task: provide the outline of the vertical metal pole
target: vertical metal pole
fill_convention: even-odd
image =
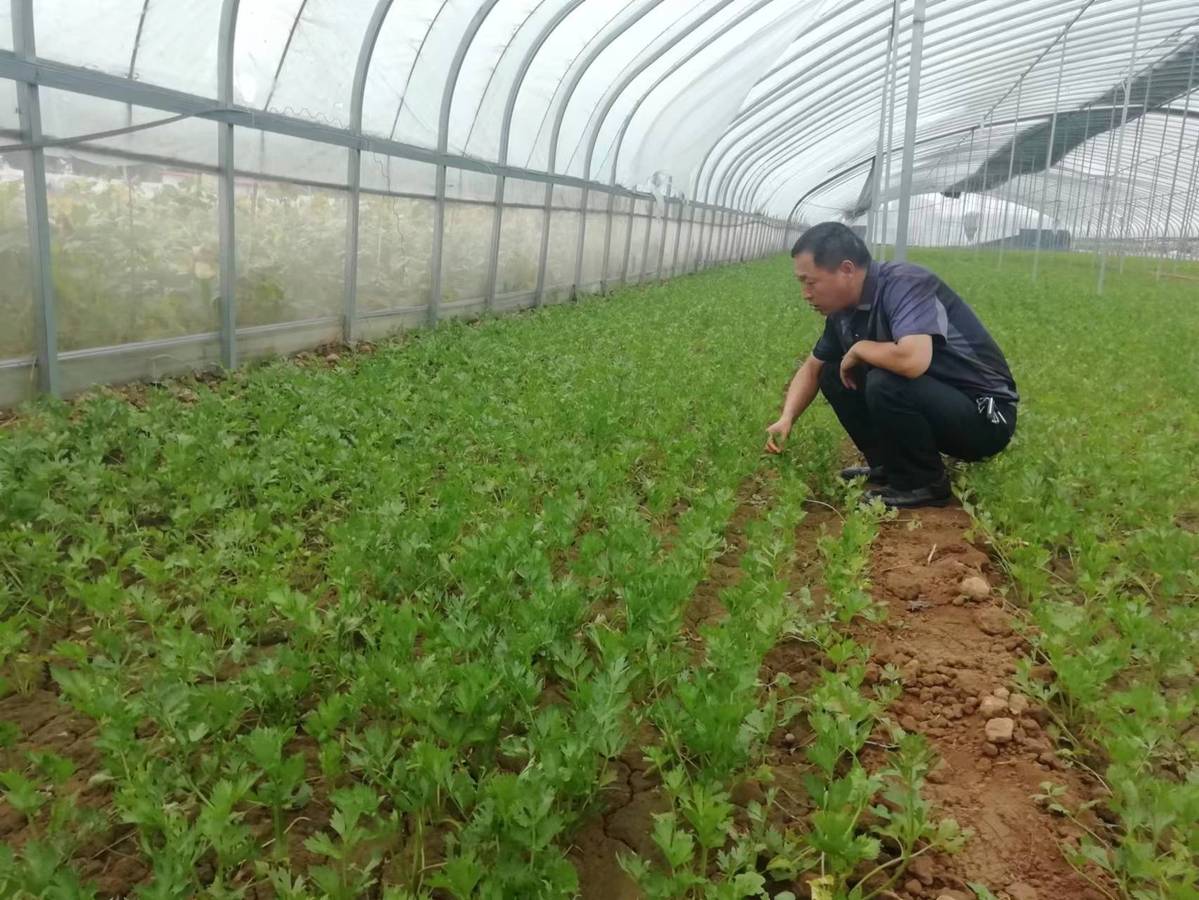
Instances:
[[[1156,279],[1160,282],[1164,260],[1169,251],[1169,234],[1171,225],[1174,197],[1177,190],[1179,169],[1181,161],[1185,136],[1189,119],[1191,94],[1193,90],[1196,61],[1196,52],[1199,48],[1199,39],[1193,44],[1188,77],[1187,89],[1181,123],[1176,157],[1174,165],[1170,192],[1165,219],[1165,233],[1166,251],[1159,260],[1156,272]]]
[[[589,206],[589,186],[583,185],[580,210],[580,224],[577,230],[576,247],[576,253],[573,282],[571,288],[571,299],[577,299],[577,295],[582,283],[582,271],[584,256],[584,247]]]
[[[666,241],[666,236],[670,210],[670,200],[673,180],[672,177],[668,177],[667,187],[664,199],[660,242],[656,274],[659,281],[663,280],[662,274]]]
[[[53,285],[47,187],[44,149],[38,145],[43,141],[39,88],[35,83],[20,81],[16,83],[22,141],[33,146],[24,159],[24,189],[30,256],[32,298],[35,328],[37,385],[40,393],[61,396],[57,342],[56,298]],[[36,56],[32,0],[12,0],[11,11],[14,53],[19,58],[32,61]]]
[[[1167,132],[1170,119],[1167,111],[1161,123],[1161,132],[1158,151],[1155,157],[1154,172],[1152,178],[1152,188],[1146,213],[1145,227],[1142,232],[1141,249],[1143,255],[1152,253],[1153,241],[1150,235],[1154,215],[1157,211],[1158,184],[1161,172],[1161,165],[1164,155]]]
[[[1136,136],[1134,140],[1133,158],[1128,181],[1128,187],[1125,197],[1125,213],[1122,223],[1119,247],[1119,272],[1124,273],[1128,229],[1136,204],[1135,187],[1139,171],[1140,158],[1143,148],[1144,128],[1149,94],[1151,90],[1153,72],[1150,68],[1142,100],[1141,114],[1138,119]]]
[[[1199,162],[1199,140],[1194,146],[1186,196],[1179,240],[1173,262],[1173,268],[1175,272],[1179,262],[1182,258],[1184,253],[1189,253],[1189,243],[1191,239],[1191,225],[1196,209],[1199,204]]]
[[[554,186],[552,182],[546,182],[543,215],[543,223],[540,243],[539,260],[534,300],[534,306],[539,307],[543,305],[546,271],[548,263],[548,248],[550,233],[552,210],[553,192]]]
[[[647,212],[645,232],[643,240],[641,262],[640,268],[637,275],[637,283],[640,284],[645,278],[648,273],[649,267],[649,249],[651,237],[654,225],[654,208],[658,199],[654,197]]]
[[[723,210],[719,211],[719,222],[717,208],[713,207],[709,211],[709,232],[707,236],[707,241],[703,255],[704,267],[708,269],[715,261],[713,254],[713,245],[723,220]]]
[[[610,190],[606,201],[605,228],[603,251],[603,260],[600,289],[601,294],[606,294],[608,290],[608,274],[611,246],[611,242],[616,194],[614,190]]]
[[[1012,183],[1017,145],[1020,127],[1019,123],[1022,98],[1023,76],[1017,86],[1017,97],[1015,111],[1015,125],[1009,153],[1009,164],[1007,178],[1004,184],[1008,186],[1009,194]],[[1011,200],[1003,200],[1002,220],[999,238],[997,269],[1002,267],[1004,256],[1004,250],[1007,237],[1008,215],[1010,211]]]
[[[1103,252],[1101,233],[1106,209],[1106,202],[1109,190],[1113,164],[1112,143],[1112,136],[1116,118],[1116,107],[1112,105],[1109,115],[1109,125],[1104,134],[1104,173],[1101,185],[1099,201],[1088,222],[1088,232],[1095,246],[1095,261],[1096,267]]]
[[[984,162],[982,178],[982,190],[978,193],[979,200],[978,229],[976,236],[974,256],[976,260],[980,252],[981,245],[985,238],[988,221],[988,204],[986,204],[988,187],[989,166],[991,151],[991,146],[993,127],[993,120],[987,124],[987,136],[984,148]]]
[[[697,200],[693,213],[693,219],[698,217],[698,226],[694,238],[694,246],[692,250],[693,254],[690,265],[693,273],[699,272],[701,268],[708,212],[706,203]]]
[[[876,217],[878,213],[879,198],[883,161],[882,157],[886,133],[888,107],[887,103],[891,74],[891,58],[895,50],[900,4],[900,0],[894,0],[892,10],[892,19],[884,55],[884,77],[880,95],[880,109],[875,159],[872,171],[871,203],[867,210],[866,241],[869,247],[872,243],[876,255],[878,250],[875,232]]]
[[[1058,76],[1050,125],[1050,131],[1045,164],[1042,174],[1042,181],[1038,212],[1037,231],[1035,241],[1032,275],[1032,280],[1036,282],[1039,272],[1039,259],[1043,240],[1042,233],[1045,219],[1044,210],[1047,197],[1048,177],[1054,163],[1053,157],[1056,135],[1056,131],[1062,84],[1065,66],[1068,33],[1068,29],[1063,32]]]
[[[485,311],[493,311],[497,292],[499,258],[506,186],[506,177],[502,174],[497,174],[494,198],[494,211],[489,244],[487,277],[485,295]]]
[[[670,277],[673,278],[678,270],[679,264],[679,251],[683,227],[683,220],[685,201],[685,197],[680,194],[679,201],[678,216],[676,222],[676,226],[672,258],[672,264],[670,270]]]
[[[889,98],[887,104],[887,127],[883,179],[881,190],[882,209],[881,224],[881,242],[879,248],[879,260],[885,259],[887,254],[887,241],[889,210],[888,198],[891,181],[894,129],[899,61],[899,47],[898,43],[899,19],[896,17],[896,35],[895,48],[890,61],[890,81]]]
[[[679,273],[685,274],[692,270],[695,260],[692,255],[693,247],[693,240],[694,228],[698,207],[694,197],[690,202],[690,212],[688,216],[687,232],[685,240],[683,242],[683,263]]]
[[[907,261],[908,232],[917,120],[923,36],[925,20],[926,0],[915,0],[912,29],[904,147],[901,174],[895,257],[896,261]]]
[[[964,243],[965,239],[964,230],[966,211],[966,191],[960,191],[956,202],[960,205],[958,220],[958,227],[952,231],[951,235],[956,243]],[[973,151],[976,129],[971,129],[965,177],[968,178],[972,175]],[[953,182],[960,181],[955,163],[953,171]]]
[[[1132,83],[1134,75],[1143,13],[1144,0],[1139,0],[1129,64],[1125,85],[1123,105],[1116,157],[1116,172],[1122,155],[1125,128],[1127,121],[1127,115]],[[1107,255],[1105,250],[1101,253],[1097,289],[1097,293],[1102,294],[1105,282]],[[1108,223],[1106,231],[1110,237],[1115,202],[1108,211]]]
[[[1083,175],[1075,177],[1077,184],[1071,186],[1070,197],[1070,210],[1071,214],[1069,226],[1070,250],[1076,250],[1078,239],[1078,230],[1083,199],[1083,187],[1089,183],[1089,175],[1090,165],[1087,159],[1088,153],[1093,153],[1093,147],[1090,140],[1089,129],[1092,110],[1088,106],[1084,127],[1084,137],[1077,155]]]
[[[631,252],[631,248],[632,236],[634,228],[638,198],[634,195],[630,200],[629,222],[626,231],[621,280],[622,285],[627,284],[628,280]]]
[[[349,196],[348,201],[346,243],[344,266],[343,322],[342,329],[344,342],[351,344],[356,341],[356,290],[358,254],[358,237],[360,217],[361,149],[356,147],[349,150],[348,173]]]
[[[218,126],[218,163],[220,170],[218,203],[220,252],[220,327],[221,363],[227,369],[233,369],[237,364],[236,327],[236,259],[235,226],[234,125],[221,122]],[[239,4],[237,0],[224,0],[221,13],[218,67],[218,97],[220,105],[227,109],[233,106],[233,45]]]

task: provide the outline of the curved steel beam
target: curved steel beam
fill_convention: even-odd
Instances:
[[[474,14],[460,40],[448,71],[439,114],[437,153],[443,158],[448,147],[449,123],[454,95],[464,59],[480,28],[499,0],[486,0]],[[437,164],[436,172],[431,262],[432,269],[429,302],[429,323],[434,324],[438,321],[441,298],[446,192],[447,166],[442,158]],[[417,66],[414,60],[413,69]]]
[[[272,78],[270,89],[263,104],[263,109],[268,109],[279,82],[282,70],[293,41],[301,19],[304,13],[309,0],[302,0],[288,32],[287,38],[274,74]]]
[[[236,328],[236,269],[234,163],[234,125],[230,123],[218,124],[218,161],[221,172],[219,180],[218,211],[220,273],[220,331],[221,363],[229,370],[237,365]],[[233,107],[233,51],[240,0],[222,0],[218,49],[218,97],[220,105],[227,109]]]
[[[584,171],[590,174],[594,159],[595,146],[607,115],[620,97],[636,78],[674,46],[678,41],[687,37],[730,4],[733,0],[721,0],[687,25],[677,34],[667,39],[667,43],[649,53],[644,59],[628,68],[617,84],[606,92],[598,114],[594,118],[595,125],[588,138],[584,159]],[[585,239],[586,215],[581,218],[577,241],[580,249]],[[605,247],[610,246],[611,216],[606,223]],[[751,14],[773,0],[760,0],[748,14]],[[731,27],[742,19],[738,19],[720,30],[719,35],[723,35]],[[548,246],[546,234],[543,238],[543,265]],[[615,187],[615,167],[608,186]],[[585,211],[587,204],[587,193],[585,189],[582,205]],[[701,46],[706,46],[715,38],[710,38]]]
[[[516,103],[529,69],[547,39],[584,0],[569,0],[539,32],[521,62],[506,99],[502,120],[497,162],[502,166],[507,164],[512,123]],[[500,238],[502,226],[506,177],[501,173],[496,179],[495,206],[492,230],[485,305],[489,309],[493,306],[496,294]]]
[[[347,180],[350,194],[348,206],[344,279],[343,314],[343,339],[351,344],[357,340],[357,306],[356,299],[360,214],[362,150],[359,146],[349,150]],[[351,90],[351,104],[350,133],[361,136],[366,79],[382,27],[393,0],[378,0],[369,21],[358,53]],[[388,179],[391,172],[388,165]]]
[[[663,0],[650,0],[637,10],[625,21],[606,34],[588,53],[577,67],[556,110],[550,136],[547,172],[552,174],[556,166],[557,149],[565,116],[574,94],[586,73],[602,53],[632,26],[660,4]],[[579,285],[581,278],[582,244],[577,249],[575,272],[575,287]],[[585,188],[582,199],[582,221],[586,220],[588,192]],[[614,206],[614,194],[609,193],[607,214],[610,221]],[[548,235],[549,204],[543,223],[543,233]],[[609,248],[605,247],[604,276],[600,282],[605,283]]]

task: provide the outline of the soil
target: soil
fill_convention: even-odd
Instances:
[[[570,857],[577,870],[583,900],[632,900],[641,896],[637,886],[618,864],[620,855],[632,852],[660,863],[661,859],[651,837],[654,814],[669,811],[669,803],[657,778],[649,772],[642,748],[657,742],[652,727],[647,723],[614,766],[615,782],[605,791],[600,812],[575,835]],[[684,609],[684,637],[698,657],[704,647],[699,632],[704,625],[717,622],[727,614],[719,595],[741,579],[740,560],[746,547],[745,525],[759,516],[769,501],[769,474],[758,472],[741,481],[736,493],[737,504],[723,535],[724,549],[712,562]]]
[[[886,896],[900,900],[974,899],[970,884],[983,884],[1002,900],[1099,900],[1103,895],[1088,878],[1115,893],[1096,871],[1079,874],[1062,853],[1081,836],[1077,826],[1043,808],[1035,798],[1047,781],[1066,788],[1062,803],[1069,808],[1100,795],[1097,783],[1056,755],[1049,717],[1017,693],[1012,681],[1018,659],[1028,650],[1019,616],[1003,600],[1004,585],[986,552],[965,539],[971,522],[957,507],[906,512],[883,524],[872,551],[873,596],[889,608],[885,622],[860,628],[857,638],[871,647],[876,668],[892,664],[904,672],[905,692],[889,712],[897,723],[925,735],[940,759],[923,788],[938,817],[949,816],[972,833],[961,853],[920,856]],[[606,810],[577,835],[573,852],[584,900],[634,900],[642,895],[617,864],[618,854],[633,850],[654,859],[657,853],[649,837],[653,814],[668,808],[659,787],[646,773],[639,749],[630,749],[618,763]],[[798,721],[772,737],[768,758],[779,799],[772,816],[779,825],[795,825],[810,813],[802,788],[804,729]],[[689,629],[720,616],[719,591],[734,582],[744,544],[738,538],[761,496],[747,483],[725,539],[730,550],[717,559],[695,593],[687,615]],[[818,603],[822,594],[816,538],[839,528],[839,513],[813,503],[796,533],[797,558],[790,580],[794,590],[807,586]],[[763,682],[785,673],[801,688],[818,677],[821,662],[810,647],[786,640],[769,652],[762,669]],[[752,780],[734,788],[734,801],[742,805],[761,796],[762,786]],[[867,752],[866,763],[881,764],[881,750]],[[807,896],[806,885],[796,884],[797,897]],[[653,742],[648,732],[635,745]]]
[[[924,793],[938,811],[974,833],[960,853],[921,861],[915,879],[907,878],[896,897],[933,898],[955,890],[970,898],[969,883],[982,883],[998,896],[1021,900],[1052,900],[1103,896],[1064,857],[1062,848],[1079,840],[1080,830],[1066,819],[1044,810],[1035,798],[1047,780],[1065,788],[1064,806],[1072,808],[1096,795],[1096,784],[1077,768],[1070,767],[1056,754],[1049,717],[1017,692],[1011,678],[1027,646],[1021,621],[1003,601],[1004,587],[986,552],[965,540],[971,519],[958,507],[905,512],[882,525],[873,549],[873,596],[889,608],[885,623],[864,628],[858,638],[871,646],[877,666],[893,665],[903,672],[904,692],[890,712],[903,728],[925,735],[941,760],[929,776]]]

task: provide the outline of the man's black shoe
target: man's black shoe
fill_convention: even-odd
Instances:
[[[859,477],[865,477],[868,483],[882,484],[886,484],[886,476],[883,466],[854,466],[842,469],[838,474],[842,479],[849,481]]]
[[[900,490],[890,487],[868,493],[868,500],[877,497],[886,507],[895,508],[939,507],[949,503],[953,497],[949,480],[946,476],[932,484],[908,490]]]

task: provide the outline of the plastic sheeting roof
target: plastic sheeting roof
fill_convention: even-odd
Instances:
[[[37,0],[33,7],[38,58],[222,103],[222,60],[229,60],[231,103],[450,155],[631,187],[670,181],[690,198],[786,216],[804,199],[813,207],[861,213],[878,136],[892,0],[243,0]],[[1012,137],[1028,173],[1045,162],[1050,114],[1061,109],[1053,154],[1082,179],[1135,167],[1134,190],[1149,197],[1176,189],[1172,154],[1182,157],[1184,175],[1193,170],[1194,135],[1176,143],[1183,103],[1195,79],[1185,80],[1187,55],[1199,34],[1199,9],[1193,0],[929,0],[917,126],[916,190],[958,191],[1004,183]],[[1122,82],[1136,76],[1126,130],[1140,129],[1119,152],[1170,157],[1152,173],[1116,154],[1110,114],[1123,100]],[[905,114],[912,4],[901,4],[894,111],[896,152]],[[209,154],[185,123],[163,131],[162,153],[205,163]],[[60,131],[102,124],[94,97],[62,105]],[[325,158],[281,163],[292,175],[338,168],[342,150]],[[311,141],[273,143],[274,154],[312,155]],[[0,4],[0,49],[11,49],[10,4]]]

